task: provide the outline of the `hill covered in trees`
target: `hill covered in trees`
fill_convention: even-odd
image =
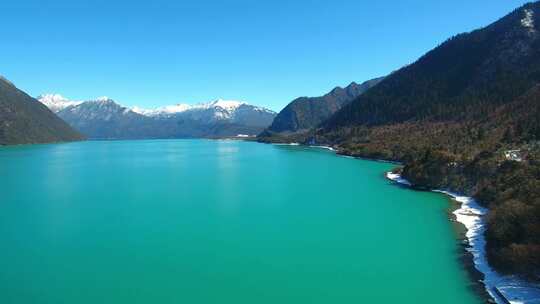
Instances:
[[[39,143],[82,140],[83,136],[69,126],[69,125],[59,118],[45,106],[22,91],[18,89],[10,82],[2,77],[0,77],[0,145]]]
[[[360,84],[354,82],[344,88],[337,87],[325,95],[318,97],[301,97],[296,99],[287,105],[276,117],[270,126],[261,134],[260,138],[268,138],[268,140],[276,139],[283,135],[290,135],[293,133],[303,133],[317,126],[328,118],[344,106],[380,82],[383,77],[370,80]]]

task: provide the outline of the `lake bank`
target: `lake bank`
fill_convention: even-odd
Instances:
[[[465,249],[467,258],[464,264],[471,274],[474,279],[481,279],[484,286],[484,289],[495,302],[500,304],[515,303],[540,303],[540,290],[539,285],[527,282],[514,276],[505,276],[498,273],[491,267],[487,261],[485,246],[486,242],[484,237],[485,227],[484,217],[487,213],[487,209],[480,206],[473,198],[457,194],[449,191],[441,190],[431,190],[434,192],[444,194],[460,204],[459,208],[452,212],[455,217],[457,222],[461,223],[466,229],[465,235],[467,242]],[[385,176],[390,180],[407,187],[411,187],[411,183],[405,179],[399,174],[388,172]],[[471,265],[475,268],[471,269]],[[477,276],[480,272],[481,276]]]

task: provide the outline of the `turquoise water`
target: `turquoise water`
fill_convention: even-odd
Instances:
[[[339,157],[326,150],[301,147],[267,145],[247,142],[192,140],[168,140],[164,141],[129,141],[89,142],[0,148],[0,303],[250,303],[465,303],[480,303],[470,288],[467,276],[457,259],[459,249],[446,213],[449,201],[442,195],[403,189],[386,180],[383,175],[393,165]]]

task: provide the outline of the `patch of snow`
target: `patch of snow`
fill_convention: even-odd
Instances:
[[[106,96],[103,96],[96,98],[96,101],[103,101],[101,102],[106,101],[110,101],[112,100],[108,97]]]
[[[240,106],[245,104],[244,102],[229,100],[228,100],[219,99],[213,102],[208,105],[210,107],[219,107],[228,111],[234,111],[240,107]]]
[[[276,114],[276,112],[269,109],[263,107],[253,106],[253,108],[255,111],[262,112],[270,114]]]
[[[388,172],[386,175],[388,179],[389,179],[400,184],[407,186],[411,186],[411,183],[405,179],[401,177],[401,175],[400,174],[396,174],[391,172]]]
[[[117,107],[115,106],[121,107],[121,106],[115,103],[114,100],[111,99],[107,97],[100,97],[94,100],[86,101],[83,103],[96,104],[99,108],[104,109],[106,109],[113,110],[111,109]]]
[[[38,95],[37,100],[39,101],[49,108],[52,111],[56,113],[68,107],[78,105],[82,103],[82,101],[73,101],[66,98],[59,94],[43,94],[39,96]]]
[[[454,214],[458,222],[462,223],[467,229],[466,237],[470,246],[467,250],[473,255],[474,264],[476,269],[485,275],[483,282],[487,291],[497,303],[501,304],[509,302],[513,304],[536,303],[540,303],[540,285],[527,282],[515,276],[505,276],[498,273],[488,264],[485,249],[486,244],[485,235],[486,226],[484,218],[488,211],[487,209],[480,206],[473,198],[457,194],[449,191],[441,190],[432,190],[435,192],[446,194],[461,203],[461,208],[455,211]],[[412,185],[406,179],[402,178],[400,174],[396,174],[388,172],[387,177],[392,180],[404,185]],[[502,299],[499,293],[507,299]]]
[[[136,106],[131,109],[133,111],[140,114],[147,116],[164,116],[171,115],[184,112],[189,110],[193,108],[193,106],[186,104],[176,104],[178,105],[173,105],[161,107],[153,109],[149,109],[141,108]]]
[[[335,149],[329,146],[313,145],[309,147],[315,148],[326,149],[332,151],[336,151]]]
[[[534,16],[534,12],[530,9],[525,9],[524,12],[524,17],[525,18],[521,19],[521,25],[524,27],[529,29],[529,31],[533,32],[535,31]]]
[[[144,115],[150,115],[148,114],[152,112],[150,111],[154,111],[152,110],[143,108],[135,106],[131,108],[131,112],[132,111],[139,114]]]

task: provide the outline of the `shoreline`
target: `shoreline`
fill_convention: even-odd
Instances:
[[[451,198],[461,206],[451,213],[456,217],[456,222],[461,223],[465,228],[465,240],[468,245],[464,246],[465,252],[465,256],[468,256],[472,263],[464,262],[464,266],[468,269],[473,279],[479,280],[484,287],[484,291],[492,298],[486,301],[502,304],[540,303],[540,288],[534,284],[525,281],[515,276],[508,276],[502,275],[497,272],[488,264],[485,249],[486,240],[484,234],[486,228],[484,218],[487,213],[487,209],[479,205],[473,198],[460,195],[451,191],[439,190],[430,190],[433,192],[444,194]],[[409,188],[412,186],[410,182],[398,175],[389,171],[386,175],[387,179]]]
[[[467,274],[470,282],[469,288],[486,303],[497,303],[488,292],[483,281],[485,275],[475,267],[473,254],[467,250],[470,246],[466,234],[468,231],[464,224],[458,221],[456,216],[454,213],[461,208],[461,204],[452,198],[451,197],[447,197],[449,204],[447,211],[448,220],[451,222],[453,232],[455,233],[455,237],[457,248],[457,254],[456,258],[459,264],[463,267]]]

